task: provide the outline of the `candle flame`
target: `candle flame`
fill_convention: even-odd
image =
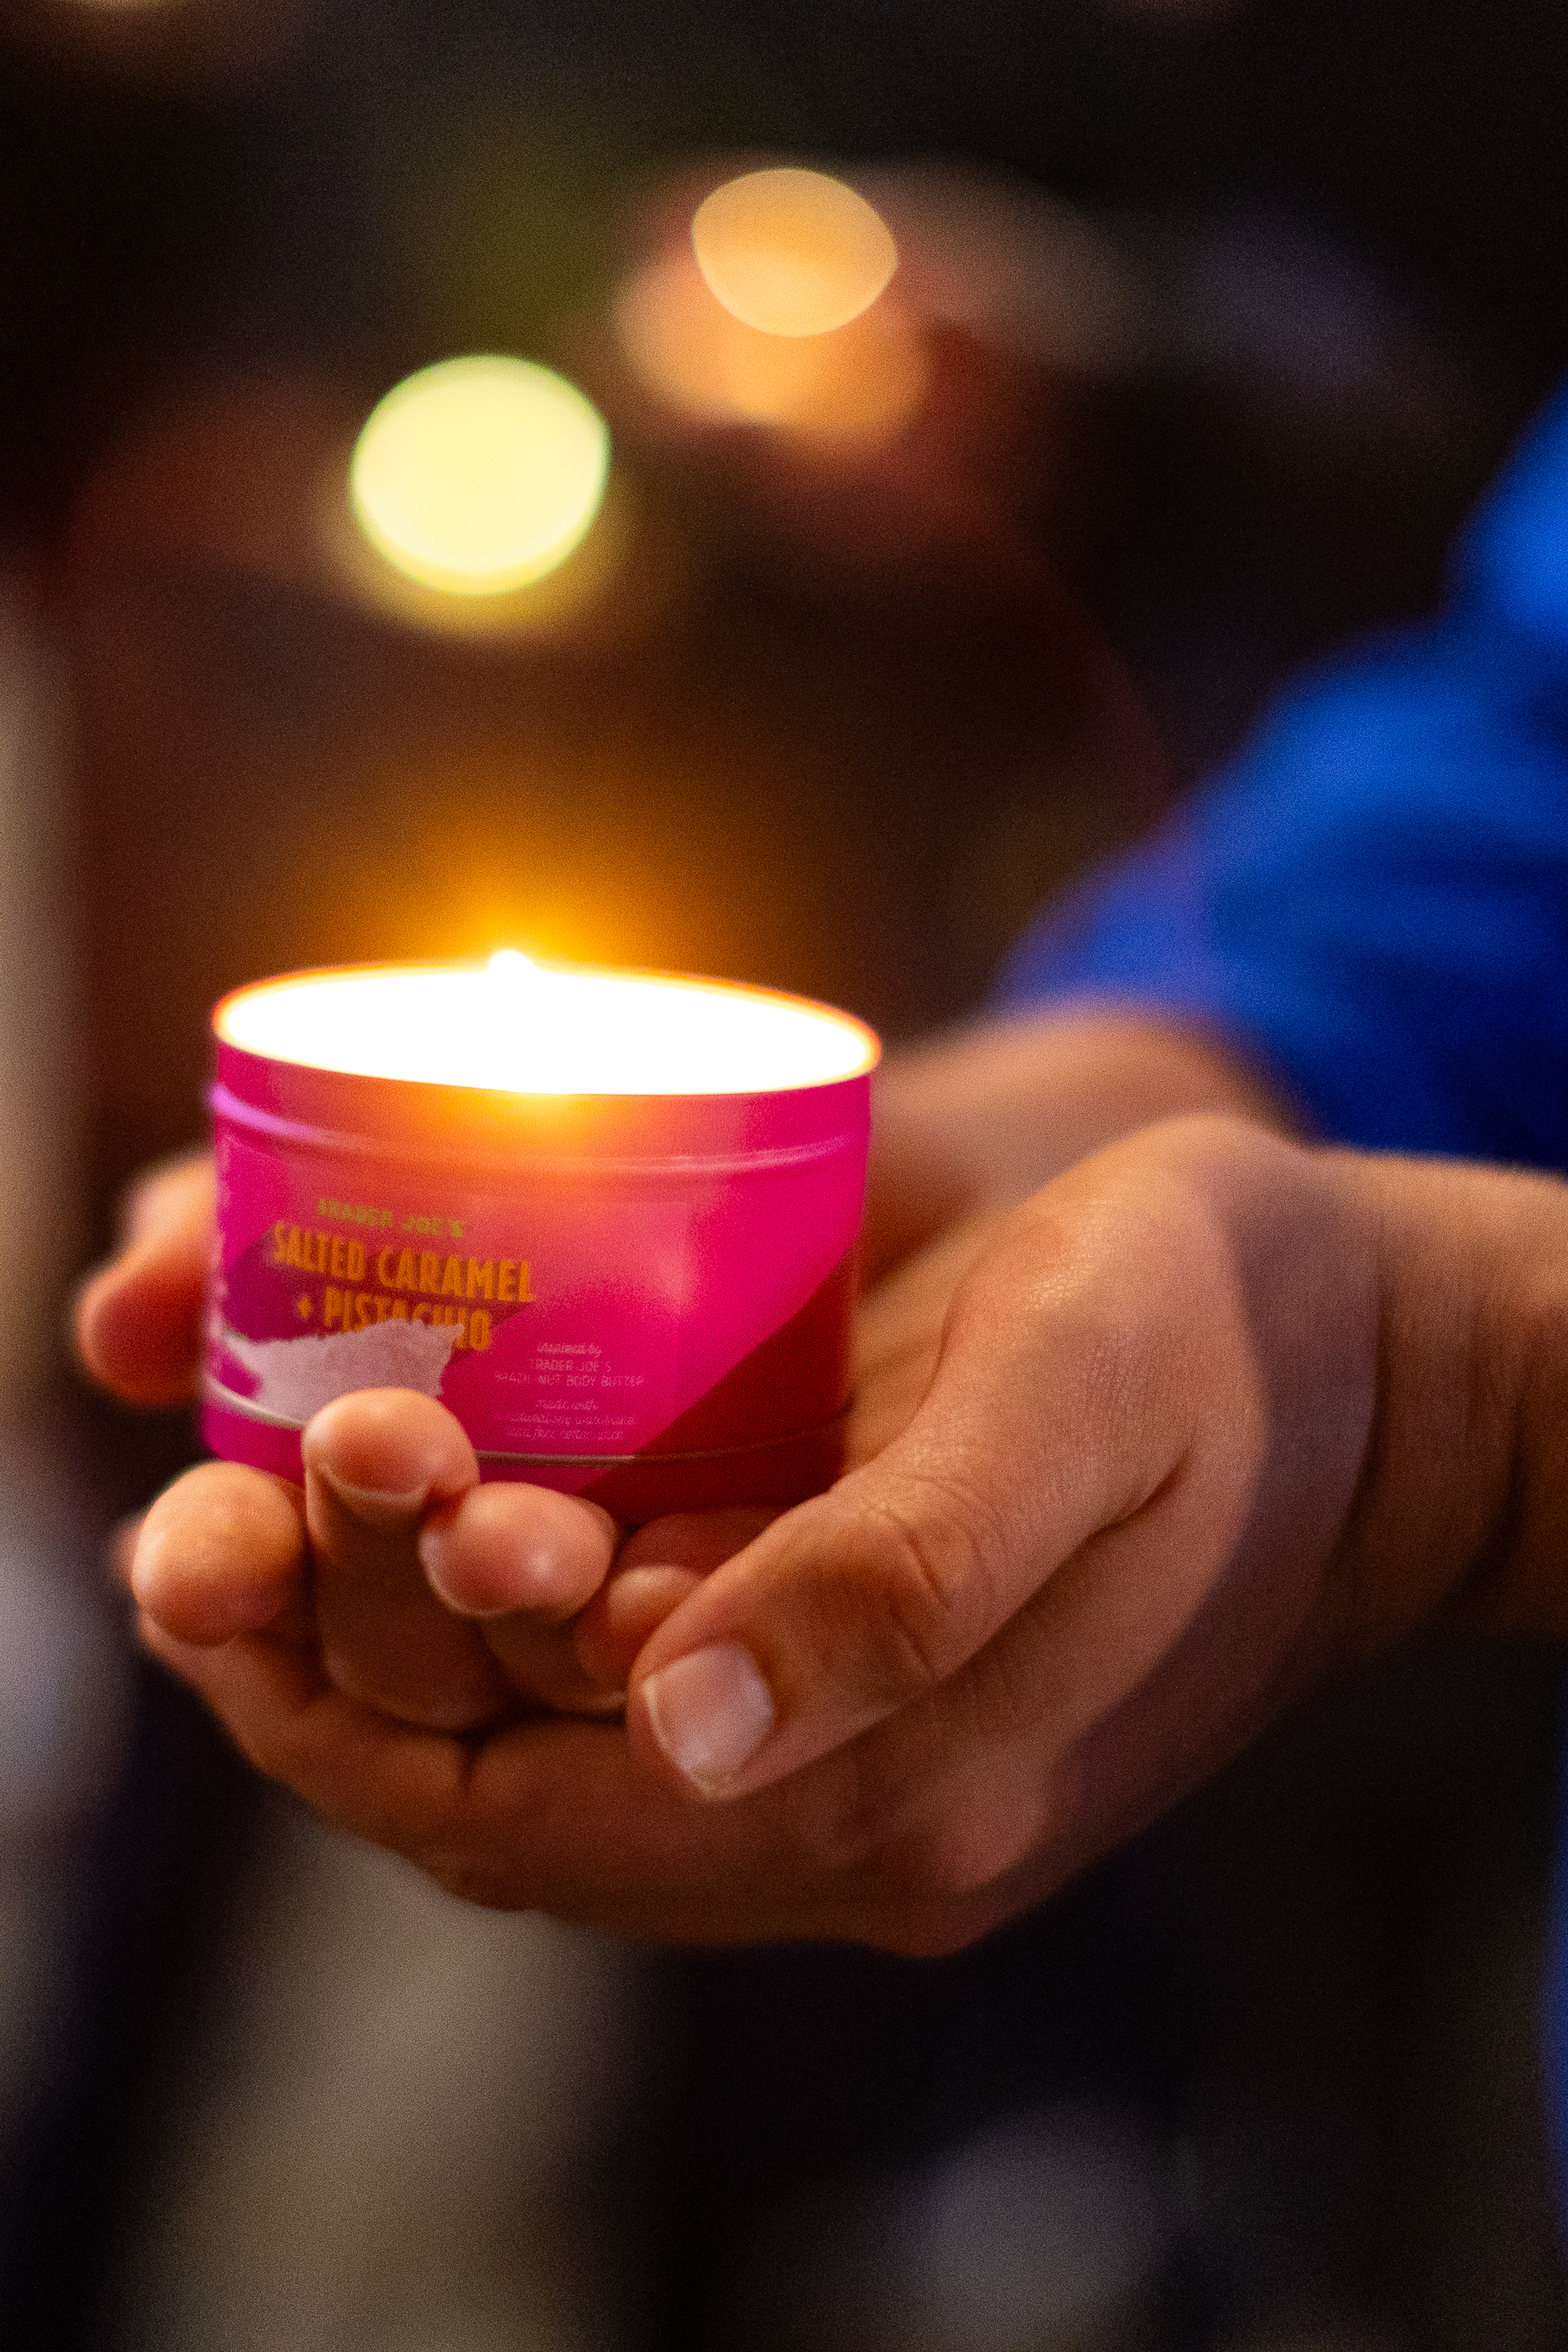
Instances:
[[[385,395],[364,424],[350,466],[350,504],[361,531],[388,563],[421,585],[467,598],[503,595],[542,580],[579,545],[598,513],[608,475],[610,436],[595,408],[575,387],[542,366],[509,357],[468,356],[438,363],[408,378]]]
[[[763,1092],[825,1084],[870,1069],[879,1051],[872,1034],[849,1016],[801,999],[723,982],[538,964],[516,950],[501,950],[485,965],[368,968],[289,976],[241,991],[219,1008],[219,1036],[245,1050],[320,1069],[417,1082],[539,1095],[695,1095]]]
[[[691,224],[692,247],[701,273],[718,301],[744,325],[781,337],[815,337],[843,326],[869,308],[885,289],[898,264],[897,246],[880,215],[853,188],[827,175],[797,167],[749,173],[714,190],[699,207]]]

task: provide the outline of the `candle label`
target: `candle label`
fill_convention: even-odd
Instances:
[[[439,1398],[458,1414],[480,1454],[599,1462],[635,1454],[674,1418],[679,1407],[682,1311],[693,1290],[693,1210],[688,1198],[553,1178],[501,1198],[410,1171],[349,1167],[258,1149],[228,1131],[218,1141],[220,1249],[208,1299],[208,1397],[260,1422],[298,1429],[332,1398],[357,1389],[396,1385]]]

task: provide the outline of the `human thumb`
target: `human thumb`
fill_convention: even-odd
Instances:
[[[978,1653],[1082,1541],[1138,1508],[1166,1475],[1182,1440],[1170,1411],[1134,1413],[1131,1444],[1125,1407],[1139,1381],[1107,1373],[1107,1354],[1131,1324],[1102,1286],[1083,1283],[1052,1211],[1029,1203],[964,1281],[948,1314],[937,1371],[924,1402],[900,1438],[831,1491],[792,1510],[713,1574],[674,1612],[640,1654],[628,1687],[627,1732],[645,1764],[689,1795],[730,1799],[772,1784],[943,1684]]]

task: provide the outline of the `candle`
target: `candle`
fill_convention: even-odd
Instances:
[[[241,990],[216,1007],[213,1108],[218,1174],[218,1239],[207,1309],[204,1433],[214,1452],[299,1479],[301,1427],[326,1402],[353,1390],[395,1385],[440,1398],[466,1427],[486,1477],[524,1479],[591,1496],[627,1521],[728,1501],[792,1502],[830,1482],[839,1463],[875,1036],[846,1013],[771,992],[689,978],[545,966],[504,951],[487,965],[388,966],[291,975]]]

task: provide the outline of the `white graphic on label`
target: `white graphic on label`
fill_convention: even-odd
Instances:
[[[346,1393],[362,1389],[395,1387],[436,1398],[452,1350],[459,1335],[458,1326],[389,1321],[343,1334],[257,1341],[225,1328],[221,1344],[260,1384],[247,1403],[267,1413],[303,1426],[323,1406]]]
[[[481,1455],[613,1457],[636,1454],[677,1419],[684,1403],[680,1360],[703,1277],[693,1239],[693,1197],[712,1214],[729,1178],[668,1184],[519,1171],[509,1190],[472,1191],[458,1171],[401,1169],[394,1158],[340,1165],[326,1155],[289,1156],[225,1135],[219,1143],[221,1254],[209,1295],[209,1364],[220,1390],[244,1370],[260,1391],[231,1407],[300,1427],[333,1397],[370,1386],[396,1386],[436,1398],[453,1412]],[[721,1341],[713,1372],[695,1383],[699,1393],[728,1367]]]

